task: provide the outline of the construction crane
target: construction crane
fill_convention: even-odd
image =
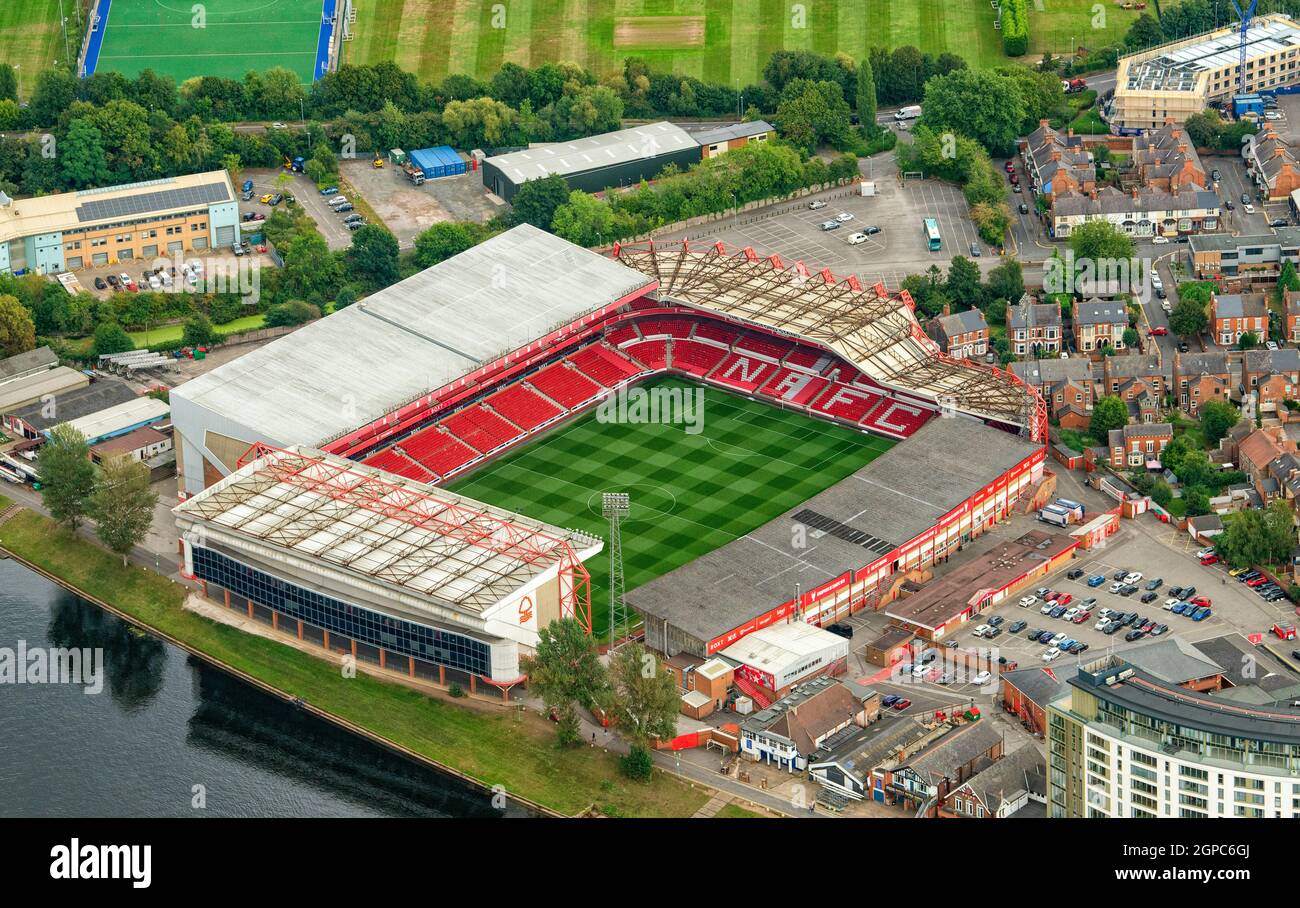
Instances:
[[[1235,0],[1230,1],[1240,20],[1239,69],[1239,94],[1246,94],[1246,73],[1247,39],[1248,28],[1256,10],[1258,0],[1250,0],[1249,7],[1243,12],[1242,4]]]

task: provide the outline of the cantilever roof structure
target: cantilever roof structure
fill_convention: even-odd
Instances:
[[[463,611],[480,614],[546,571],[558,567],[565,614],[572,614],[589,581],[580,556],[595,553],[601,541],[576,531],[564,530],[439,489],[428,487],[345,459],[306,448],[277,449],[259,444],[244,457],[240,469],[175,507],[176,516],[205,524],[208,533],[229,530],[268,545]]]
[[[801,263],[787,268],[777,256],[761,257],[748,250],[729,255],[721,243],[693,250],[687,243],[658,246],[650,243],[614,246],[613,255],[618,261],[660,281],[658,295],[686,305],[694,305],[799,337],[825,346],[883,385],[932,400],[970,414],[1037,430],[1035,394],[1010,373],[947,358],[923,331],[905,294],[889,294],[881,284],[864,290],[853,277],[838,282],[829,271],[811,272]]]

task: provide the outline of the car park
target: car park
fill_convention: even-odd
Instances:
[[[331,186],[320,189],[320,194],[324,196],[336,195],[340,189],[336,186]]]
[[[1190,604],[1181,600],[1169,610],[1174,614],[1182,615],[1186,613],[1190,606]]]

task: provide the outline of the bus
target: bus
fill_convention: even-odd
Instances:
[[[930,251],[939,251],[941,248],[941,238],[936,219],[932,218],[925,218],[923,222],[923,232],[927,240]]]

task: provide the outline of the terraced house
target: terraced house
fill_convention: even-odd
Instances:
[[[1231,385],[1232,377],[1227,354],[1219,350],[1203,353],[1175,353],[1172,379],[1179,407],[1192,416],[1196,416],[1202,403],[1208,400],[1229,400],[1231,396]]]
[[[1142,185],[1150,188],[1173,192],[1185,189],[1205,189],[1207,185],[1207,173],[1186,130],[1169,116],[1161,128],[1149,131],[1135,140],[1132,162],[1133,172]]]
[[[1244,393],[1255,392],[1256,404],[1261,412],[1276,412],[1279,406],[1284,406],[1284,401],[1300,399],[1300,352],[1293,348],[1285,348],[1274,351],[1266,350],[1251,350],[1244,353],[1242,369],[1242,389]]]
[[[214,171],[124,185],[17,200],[0,193],[0,272],[51,274],[138,260],[149,261],[159,257],[229,245],[240,242],[240,218],[237,199],[226,171]]]
[[[1287,200],[1293,191],[1300,189],[1300,165],[1288,145],[1281,140],[1271,125],[1266,123],[1253,142],[1242,145],[1242,156],[1257,187],[1270,201]]]
[[[1181,234],[1215,231],[1220,227],[1220,200],[1216,194],[1193,186],[1173,191],[1150,188],[1133,188],[1128,193],[1107,185],[1090,193],[1067,193],[1056,197],[1051,210],[1051,230],[1056,239],[1068,238],[1074,229],[1094,220],[1107,221],[1126,234],[1139,237],[1162,236],[1171,237]]]
[[[1285,337],[1289,342],[1300,343],[1300,292],[1294,291],[1284,291],[1283,300],[1285,320]]]
[[[1090,421],[1095,397],[1094,364],[1086,359],[1067,359],[1050,358],[1012,363],[1010,367],[1015,375],[1038,391],[1048,406],[1049,416],[1065,429],[1085,429]]]
[[[1123,335],[1129,324],[1127,306],[1121,301],[1110,301],[1094,298],[1087,301],[1075,301],[1072,310],[1072,328],[1076,349],[1086,353],[1099,351],[1106,347],[1121,351],[1125,346]]]
[[[1216,344],[1223,347],[1236,346],[1245,334],[1253,334],[1256,339],[1267,338],[1268,312],[1264,293],[1242,293],[1238,294],[1213,294],[1211,300],[1212,334]]]
[[[1173,438],[1173,426],[1169,423],[1131,423],[1121,428],[1110,430],[1108,440],[1108,459],[1111,466],[1118,470],[1145,466],[1155,468],[1159,466],[1160,455]]]
[[[1096,169],[1092,154],[1085,149],[1082,137],[1075,135],[1072,129],[1063,134],[1050,127],[1048,119],[1041,119],[1037,130],[1020,142],[1020,154],[1026,168],[1034,183],[1049,201],[1064,193],[1087,193],[1096,189]]]

